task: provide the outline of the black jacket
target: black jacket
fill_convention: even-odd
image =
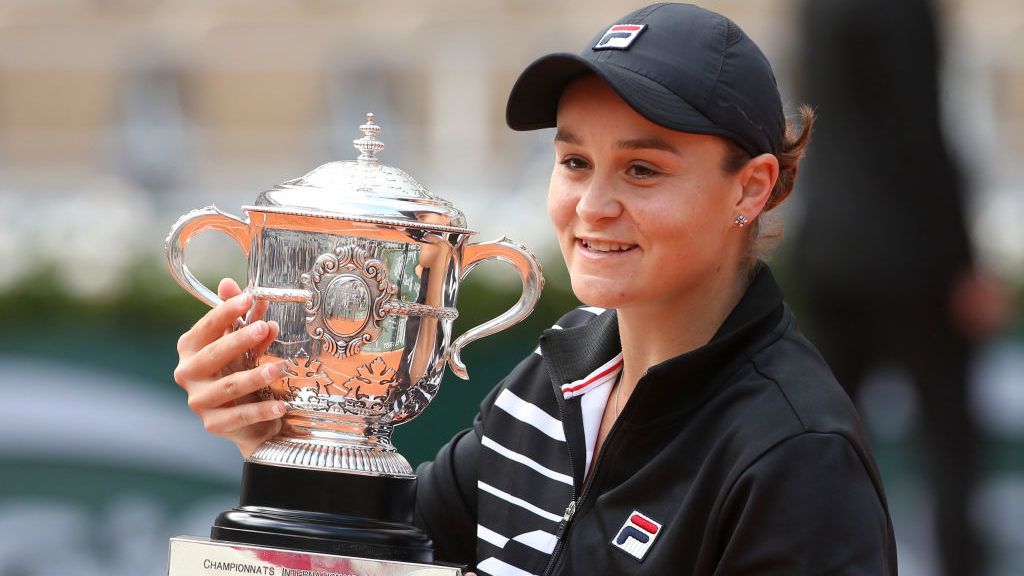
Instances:
[[[895,543],[881,481],[855,411],[813,346],[800,333],[769,270],[762,266],[743,298],[708,345],[653,367],[641,379],[601,449],[590,477],[584,482],[585,445],[580,406],[584,396],[563,400],[562,384],[581,381],[620,352],[615,311],[575,310],[542,336],[539,350],[521,363],[485,400],[473,427],[459,435],[418,471],[417,521],[434,539],[439,558],[470,564],[483,574],[879,575],[896,575]]]

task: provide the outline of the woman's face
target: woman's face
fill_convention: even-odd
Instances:
[[[555,142],[555,163],[550,181],[548,207],[577,297],[587,305],[624,309],[632,306],[669,305],[707,294],[725,274],[735,275],[745,234],[732,224],[740,212],[743,187],[738,174],[725,174],[722,164],[727,147],[719,137],[678,132],[655,125],[633,110],[603,81],[592,75],[575,82],[566,89],[559,104]]]

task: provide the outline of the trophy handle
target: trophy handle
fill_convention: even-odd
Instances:
[[[189,212],[181,217],[172,227],[166,241],[166,256],[171,275],[188,292],[201,301],[213,307],[223,302],[216,294],[196,279],[184,262],[184,251],[193,236],[205,230],[218,230],[228,235],[237,242],[246,258],[248,258],[250,249],[247,239],[249,232],[249,225],[248,221],[223,212],[212,205]]]
[[[461,361],[461,351],[463,347],[473,341],[501,331],[525,319],[532,311],[538,302],[544,282],[541,267],[535,256],[524,246],[505,237],[494,241],[464,246],[463,255],[463,270],[459,281],[463,280],[476,265],[486,260],[496,259],[512,265],[520,274],[523,284],[523,292],[517,303],[511,308],[499,316],[470,329],[453,341],[449,349],[448,364],[454,374],[463,379],[469,379],[465,364]]]

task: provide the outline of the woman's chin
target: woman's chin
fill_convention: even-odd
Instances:
[[[581,280],[572,280],[571,284],[574,294],[579,301],[585,305],[608,309],[621,307],[626,302],[626,295],[622,289],[621,282],[595,282],[592,278]]]

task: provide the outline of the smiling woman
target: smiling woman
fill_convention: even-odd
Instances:
[[[772,70],[761,51],[732,21],[691,5],[656,4],[629,14],[596,36],[580,54],[553,54],[538,59],[521,74],[508,100],[507,121],[513,129],[557,128],[547,205],[576,296],[588,306],[567,315],[542,337],[538,353],[524,361],[483,404],[477,424],[421,469],[419,522],[435,535],[439,550],[468,559],[475,557],[471,543],[446,536],[476,528],[475,558],[481,572],[492,574],[862,574],[896,574],[895,544],[882,485],[855,411],[817,352],[799,332],[767,267],[757,259],[777,229],[761,221],[790,194],[814,122],[809,107],[802,108],[800,130],[786,121]],[[562,428],[556,437],[536,436],[538,412]],[[475,502],[456,515],[460,502]]]

